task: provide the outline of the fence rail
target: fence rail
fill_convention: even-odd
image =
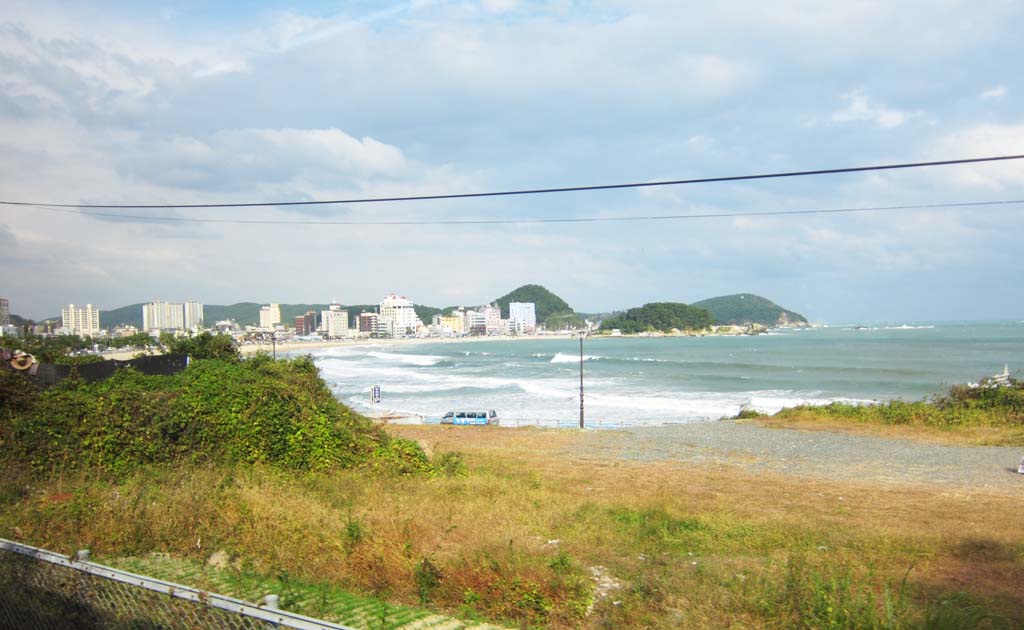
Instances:
[[[90,562],[88,551],[80,551],[72,558],[46,550],[0,539],[0,628],[93,629],[141,630],[218,629],[265,630],[271,628],[284,628],[301,630],[353,630],[352,628],[276,609],[277,597],[269,594],[262,605],[254,605],[240,600]]]

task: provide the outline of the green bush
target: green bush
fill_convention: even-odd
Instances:
[[[140,465],[180,460],[242,464],[265,463],[292,469],[323,470],[364,466],[407,474],[428,472],[429,461],[416,443],[391,437],[334,398],[309,357],[280,362],[263,357],[240,361],[230,358],[194,360],[185,371],[173,376],[145,376],[130,368],[119,370],[109,379],[91,384],[72,377],[45,392],[29,387],[22,376],[5,374],[0,378],[0,438],[12,456],[28,462],[38,470],[97,468],[119,475]]]
[[[899,425],[922,425],[943,428],[953,428],[971,426],[991,426],[1024,425],[1024,383],[1013,379],[1007,386],[992,386],[984,382],[978,387],[959,385],[951,387],[947,394],[935,397],[930,400],[909,402],[900,399],[872,405],[859,405],[837,402],[818,407],[804,406],[784,410],[777,414],[780,418],[794,417],[810,412],[829,418],[860,422]]]

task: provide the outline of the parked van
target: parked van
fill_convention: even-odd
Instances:
[[[496,411],[492,409],[487,411],[481,411],[477,410],[469,411],[463,410],[447,412],[441,419],[441,424],[464,425],[499,425],[499,420]]]

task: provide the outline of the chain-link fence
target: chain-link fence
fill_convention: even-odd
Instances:
[[[111,568],[88,561],[88,552],[80,552],[73,558],[37,548],[0,539],[0,629],[33,629],[202,630],[211,629],[266,630],[272,628],[285,628],[309,630],[353,630],[347,627],[275,609],[276,597],[268,594],[263,605],[257,606],[235,599]]]

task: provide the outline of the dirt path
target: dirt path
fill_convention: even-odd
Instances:
[[[705,464],[723,463],[740,466],[751,471],[769,471],[803,476],[902,483],[924,483],[979,488],[1024,488],[1024,476],[1016,473],[1024,450],[1018,447],[966,446],[932,444],[908,440],[819,431],[770,428],[728,420],[713,422],[647,427],[613,431],[589,431],[562,447],[565,455],[586,460],[668,461]]]

